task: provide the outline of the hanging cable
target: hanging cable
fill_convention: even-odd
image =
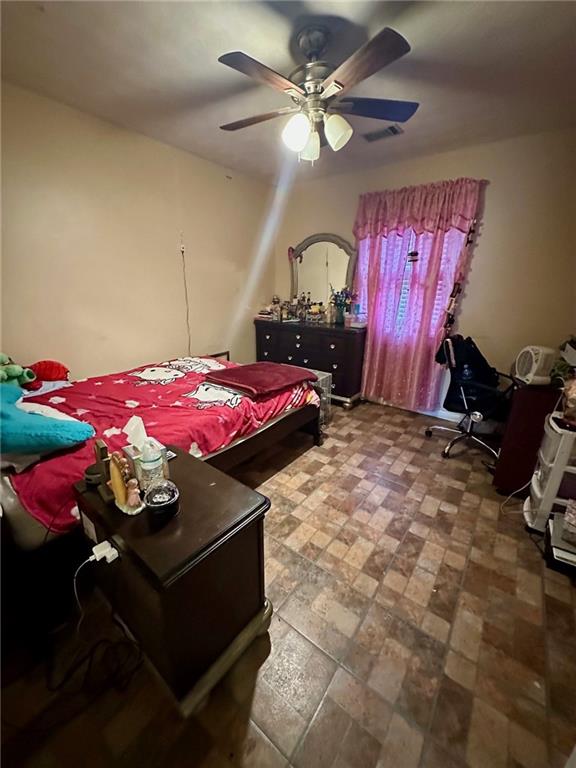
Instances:
[[[505,507],[512,498],[517,494],[526,489],[530,485],[532,478],[521,487],[513,491],[500,505],[500,512],[507,514],[521,514],[523,511],[523,509],[517,510],[511,510],[505,513],[504,511]]]
[[[189,298],[187,280],[187,275],[185,259],[185,247],[182,233],[181,235],[180,251],[182,262],[183,281],[185,301],[186,311],[186,320],[187,342],[187,353],[189,358],[191,355],[191,342],[190,319],[190,313]]]
[[[80,621],[82,620],[83,610],[81,602],[79,596],[77,588],[77,579],[79,574],[83,567],[92,562],[96,561],[96,556],[92,555],[81,563],[77,568],[74,574],[73,579],[73,588],[75,600],[80,614]]]

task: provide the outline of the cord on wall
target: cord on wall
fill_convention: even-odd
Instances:
[[[186,266],[185,259],[185,247],[182,232],[181,235],[180,250],[182,262],[183,280],[185,300],[186,312],[187,347],[187,353],[190,358],[191,355],[191,342],[190,319],[190,313]]]

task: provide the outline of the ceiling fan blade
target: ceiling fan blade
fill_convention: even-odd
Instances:
[[[380,129],[364,134],[363,137],[366,141],[371,143],[386,138],[397,136],[403,134],[404,131],[399,124],[392,124]]]
[[[368,98],[346,98],[336,104],[332,105],[332,109],[342,114],[352,115],[389,121],[392,122],[405,122],[412,117],[419,107],[419,103],[406,101]]]
[[[333,83],[337,83],[342,87],[340,93],[348,90],[404,55],[410,51],[410,46],[403,36],[391,28],[386,27],[379,33],[360,48],[345,61],[331,74],[326,78],[322,84],[324,90]]]
[[[262,83],[282,92],[291,91],[298,95],[305,95],[304,90],[283,76],[243,52],[235,51],[223,55],[219,57],[218,61]]]
[[[262,114],[227,124],[220,126],[221,130],[234,131],[273,119],[280,116],[297,112],[299,108],[295,106],[281,108],[272,112]]]

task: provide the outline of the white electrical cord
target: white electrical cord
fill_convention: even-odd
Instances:
[[[119,552],[109,541],[105,541],[95,545],[92,549],[93,554],[79,565],[76,570],[73,577],[73,588],[75,600],[80,614],[79,620],[76,626],[76,633],[78,634],[84,618],[84,611],[79,596],[77,586],[77,578],[82,568],[86,565],[92,562],[96,562],[105,559],[108,564],[119,558]]]
[[[525,489],[530,485],[532,478],[521,487],[511,493],[500,505],[500,512],[504,514],[504,508],[508,502],[512,499],[512,497],[519,493]],[[505,514],[523,514],[523,509],[519,510],[511,510]]]
[[[185,255],[185,246],[183,240],[183,235],[181,235],[181,241],[180,250],[182,263],[183,281],[186,315],[187,345],[187,351],[189,358],[191,355],[191,341],[190,318],[190,310],[188,288]]]
[[[73,582],[74,595],[78,609],[82,616],[83,610],[79,597],[77,589],[77,578],[82,568],[89,563],[95,561],[96,557],[93,555],[87,559],[80,564],[74,573]]]
[[[504,508],[511,498],[525,489],[529,486],[532,480],[531,476],[530,480],[521,487],[511,493],[500,505],[500,512],[504,514]],[[559,396],[553,409],[553,413],[555,413],[557,408],[561,401],[563,396],[563,392]],[[519,510],[510,510],[507,514],[523,514],[523,507]]]

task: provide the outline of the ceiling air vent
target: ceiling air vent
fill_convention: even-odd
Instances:
[[[396,136],[405,132],[403,130],[398,124],[394,124],[382,129],[371,132],[363,135],[364,139],[369,142],[373,142],[384,138]]]

